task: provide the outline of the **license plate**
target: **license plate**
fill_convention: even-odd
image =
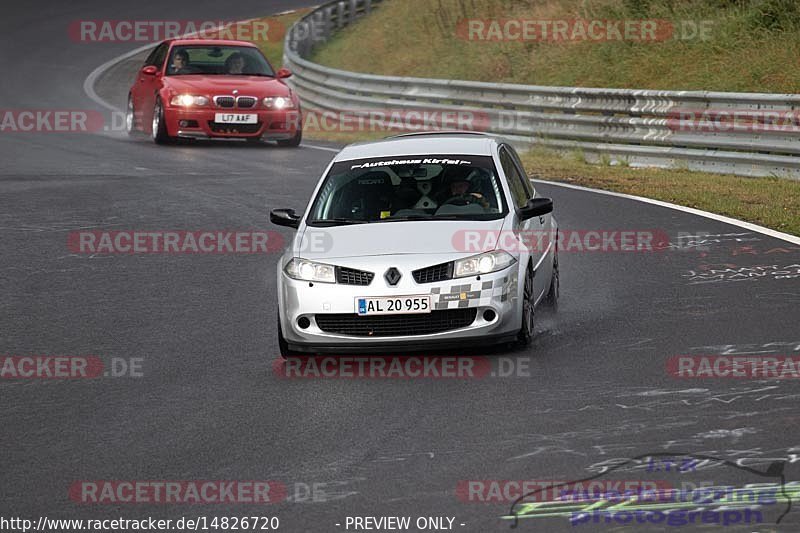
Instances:
[[[215,122],[219,123],[236,124],[257,124],[257,114],[241,114],[219,113],[215,113]]]
[[[370,297],[356,298],[356,313],[361,316],[370,315],[399,314],[424,313],[431,313],[431,299],[430,295],[415,295],[413,296],[383,297]]]

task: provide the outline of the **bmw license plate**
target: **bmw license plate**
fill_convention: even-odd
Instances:
[[[215,113],[215,122],[219,123],[234,124],[257,124],[257,114],[244,114],[222,113]]]
[[[414,295],[412,296],[384,297],[362,297],[356,298],[356,313],[361,316],[370,315],[399,314],[422,313],[431,313],[431,299],[430,295]]]

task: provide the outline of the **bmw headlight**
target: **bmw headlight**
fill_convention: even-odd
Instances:
[[[195,106],[204,106],[208,104],[208,98],[203,96],[199,96],[187,94],[182,94],[174,96],[169,103],[174,106],[188,107]]]
[[[294,103],[291,98],[285,97],[268,97],[263,100],[264,106],[271,109],[276,109],[281,110],[286,109],[290,109],[294,108]]]
[[[502,270],[515,263],[516,259],[506,251],[499,250],[480,254],[455,261],[453,278],[457,278],[490,273]]]
[[[284,268],[284,272],[292,279],[307,281],[313,281],[325,283],[335,283],[335,266],[315,262],[299,258],[294,258],[288,262]]]

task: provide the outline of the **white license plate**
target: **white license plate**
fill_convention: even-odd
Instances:
[[[414,295],[412,296],[382,297],[358,297],[355,302],[356,306],[356,313],[361,316],[370,315],[399,314],[422,313],[431,313],[431,299],[430,295]]]
[[[219,123],[238,124],[257,124],[257,114],[241,114],[219,113],[215,113],[215,122]]]

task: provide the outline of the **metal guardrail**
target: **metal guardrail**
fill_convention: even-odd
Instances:
[[[368,115],[376,110],[459,112],[480,118],[480,129],[503,136],[519,145],[542,145],[556,150],[579,151],[590,161],[602,160],[634,166],[675,167],[748,176],[777,176],[800,180],[800,95],[695,91],[669,91],[556,87],[371,75],[344,71],[315,64],[307,59],[315,46],[328,40],[333,33],[371,12],[382,0],[340,0],[325,4],[303,17],[288,30],[285,41],[284,62],[295,74],[289,81],[306,108],[326,112]]]

